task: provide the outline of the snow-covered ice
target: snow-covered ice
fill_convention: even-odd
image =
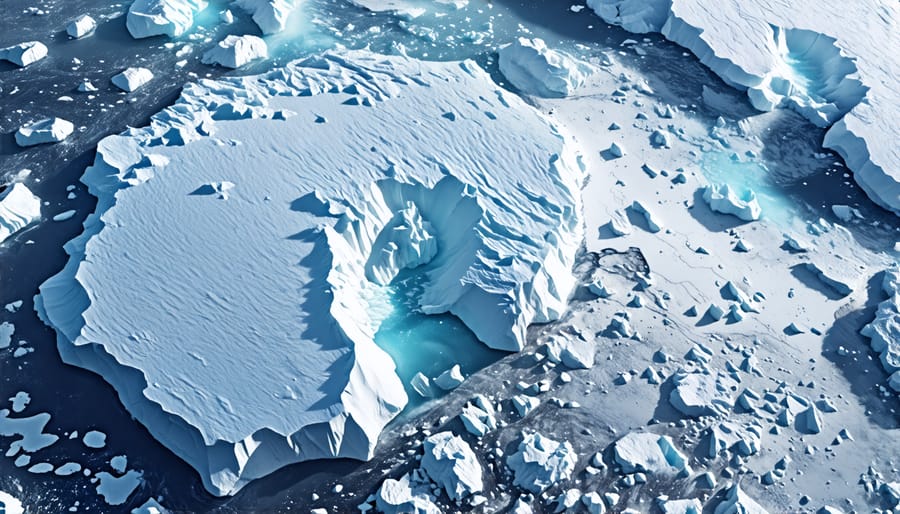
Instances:
[[[41,219],[41,201],[23,184],[18,182],[7,187],[5,191],[0,192],[0,244],[20,230]]]
[[[74,125],[70,122],[66,120],[54,117],[39,120],[20,127],[15,136],[16,143],[21,147],[25,147],[43,144],[60,142],[66,139],[74,130]]]
[[[392,241],[411,201],[437,238],[437,254],[421,265],[430,274],[418,302],[425,313],[452,312],[491,348],[520,350],[528,324],[558,319],[576,282],[570,271],[582,233],[579,189],[583,171],[565,137],[537,111],[498,87],[475,63],[424,63],[405,58],[348,52],[307,59],[265,75],[188,85],[176,105],[155,116],[149,127],[101,141],[96,161],[82,179],[100,199],[97,213],[87,218],[85,233],[67,246],[71,257],[65,270],[43,285],[35,303],[42,317],[57,330],[60,351],[66,361],[97,371],[114,385],[127,408],[160,440],[197,469],[211,493],[231,494],[251,480],[292,462],[325,457],[369,458],[382,428],[408,400],[388,355],[373,343],[379,309],[388,300],[381,285],[369,280],[367,270],[379,247]],[[224,180],[236,184],[227,203],[194,192],[204,184]],[[86,295],[124,280],[136,285],[121,292],[130,298]],[[517,180],[491,178],[497,155],[507,156],[503,169],[516,170]],[[207,323],[183,323],[171,313],[203,309]],[[228,271],[237,266],[268,270],[243,279]],[[147,384],[134,384],[121,366],[142,371]],[[143,259],[122,259],[121,244],[133,248]],[[232,351],[249,356],[236,369]],[[166,209],[146,211],[165,197]],[[140,326],[116,322],[142,318]]]
[[[200,11],[206,8],[206,0],[135,0],[129,8],[126,21],[127,28],[133,38],[144,38],[162,35],[177,37],[185,33],[193,24],[195,15]]]
[[[482,471],[481,465],[471,447],[460,437],[456,436],[451,432],[441,432],[424,439],[424,455],[421,461],[421,468],[428,477],[442,488],[452,500],[459,500],[473,494],[482,492],[483,488]]]
[[[254,60],[266,58],[268,54],[267,45],[263,39],[252,35],[245,35],[241,36],[229,35],[203,55],[202,62],[206,64],[217,64],[230,68],[238,68]]]
[[[687,461],[687,457],[676,448],[671,438],[652,433],[632,432],[617,441],[614,445],[614,452],[616,461],[621,467],[623,473],[628,474],[641,472],[690,475],[692,471]]]
[[[895,265],[885,271],[881,285],[884,292],[888,297],[878,305],[874,320],[863,328],[861,333],[869,338],[873,350],[880,356],[880,360],[886,372],[890,375],[889,384],[896,391],[900,392],[900,267]]]
[[[524,434],[516,452],[510,455],[506,461],[508,467],[514,472],[514,484],[532,492],[539,493],[561,481],[569,479],[574,471],[577,458],[571,444],[567,441],[559,442],[544,436],[539,433]]]
[[[48,55],[48,47],[39,41],[29,41],[0,49],[0,60],[7,60],[21,67],[26,67],[44,58]]]
[[[133,92],[153,79],[153,74],[149,69],[141,67],[129,67],[120,73],[112,77],[111,82],[117,87],[126,92]]]
[[[251,14],[253,20],[264,34],[268,35],[280,32],[285,30],[290,14],[301,4],[303,0],[237,0],[233,3]]]
[[[519,38],[499,51],[499,64],[500,70],[510,83],[525,94],[549,97],[564,97],[569,95],[583,83],[586,75],[590,73],[590,66],[564,53],[550,49],[542,39]]]
[[[762,213],[762,210],[755,193],[751,190],[746,191],[741,195],[726,183],[706,186],[703,191],[703,198],[712,210],[717,212],[733,215],[745,221],[754,221],[759,219]]]
[[[66,31],[69,36],[75,39],[80,39],[92,33],[96,29],[97,25],[96,21],[90,16],[85,14],[71,21],[66,27]]]

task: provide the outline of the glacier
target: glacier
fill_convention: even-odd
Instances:
[[[41,285],[34,309],[55,332],[63,361],[98,373],[115,388],[124,406],[154,437],[196,469],[210,493],[225,496],[289,463],[320,458],[370,459],[381,430],[408,402],[391,358],[372,341],[389,303],[385,286],[402,269],[427,277],[417,300],[424,314],[453,313],[491,348],[513,351],[523,348],[528,324],[558,320],[576,283],[571,270],[584,235],[580,191],[585,169],[569,138],[538,111],[502,89],[473,61],[430,63],[357,51],[336,51],[260,75],[190,83],[175,104],[155,115],[148,126],[105,138],[81,180],[99,200],[81,235],[65,244],[69,259],[64,269]],[[230,185],[221,195],[209,184]]]
[[[587,0],[587,4],[604,20],[636,33],[659,32],[668,39],[688,49],[729,85],[746,91],[755,108],[766,111],[779,107],[790,107],[820,127],[828,127],[823,144],[839,153],[853,173],[855,180],[873,201],[884,208],[900,215],[900,148],[895,143],[900,135],[900,90],[896,86],[896,77],[900,75],[900,63],[892,53],[897,35],[896,19],[900,16],[900,7],[897,3],[868,0],[853,6],[851,14],[844,3],[807,0],[791,2],[760,1],[756,2],[697,0]]]

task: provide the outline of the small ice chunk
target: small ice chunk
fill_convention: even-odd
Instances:
[[[0,244],[15,233],[41,218],[41,202],[23,183],[15,183],[0,194]],[[2,343],[2,329],[0,329],[0,348],[4,347]]]
[[[132,92],[144,85],[153,79],[153,74],[149,69],[141,67],[130,67],[125,70],[111,79],[113,84],[125,92]]]
[[[66,28],[66,31],[69,36],[76,39],[82,38],[92,33],[96,29],[97,23],[91,16],[84,14],[69,23]]]
[[[48,49],[43,43],[36,41],[30,41],[0,49],[0,60],[7,60],[21,67],[25,67],[46,57],[48,53]]]
[[[139,507],[132,510],[130,514],[168,514],[171,512],[161,505],[158,501],[153,498],[150,498],[143,504]]]
[[[106,434],[102,432],[93,430],[86,433],[83,438],[83,442],[85,446],[96,449],[103,448],[106,444]]]
[[[421,396],[425,398],[430,398],[434,396],[431,390],[431,383],[427,376],[418,371],[410,382],[412,388]]]
[[[614,141],[607,150],[610,155],[615,158],[619,158],[623,157],[626,153],[622,145]]]
[[[54,473],[58,476],[69,476],[79,472],[82,470],[81,464],[74,462],[68,462],[54,469]]]
[[[656,233],[662,230],[662,221],[652,213],[644,204],[637,200],[632,203],[632,209],[636,212],[643,215],[648,225],[650,232]]]
[[[58,222],[66,221],[72,218],[76,214],[77,210],[67,210],[52,217],[53,221]]]
[[[84,79],[83,81],[77,88],[78,91],[84,93],[91,92],[95,92],[98,90],[88,79]]]
[[[544,41],[538,38],[531,39],[519,38],[511,44],[499,49],[499,70],[517,88],[527,94],[545,97],[566,97],[583,84],[586,78],[591,72],[591,67],[564,53],[549,49]]]
[[[457,364],[445,371],[432,381],[433,383],[442,389],[448,391],[454,389],[463,383],[464,378],[461,372],[460,366]]]
[[[521,395],[516,395],[511,400],[513,405],[520,417],[525,417],[536,408],[540,405],[540,400],[531,396]]]
[[[13,335],[15,331],[15,326],[8,322],[0,323],[0,349],[5,349],[9,347],[11,343]]]
[[[164,35],[171,37],[177,37],[185,33],[194,24],[194,14],[204,9],[207,4],[205,0],[135,0],[131,5],[127,13],[126,26],[132,37],[136,39]]]
[[[670,403],[679,411],[686,415],[694,417],[724,414],[730,411],[733,407],[732,394],[737,385],[735,381],[728,377],[719,373],[711,374],[700,372],[688,372],[680,370],[672,377],[675,386],[670,395]]]
[[[403,514],[407,513],[426,514],[441,514],[441,510],[434,502],[429,486],[413,479],[414,470],[413,474],[407,474],[398,479],[387,479],[383,482],[376,495],[376,506],[377,510],[386,514]]]
[[[629,474],[637,472],[658,473],[674,473],[687,476],[692,472],[688,464],[687,457],[676,448],[670,437],[651,433],[637,432],[632,432],[615,442],[613,447],[616,461],[621,467],[624,474]]]
[[[235,69],[257,59],[264,59],[268,57],[268,47],[262,38],[252,35],[245,35],[241,36],[229,35],[204,54],[201,60],[204,64],[218,64],[224,67]]]
[[[41,144],[61,142],[74,132],[74,125],[70,122],[61,118],[47,118],[25,125],[18,129],[15,135],[15,139],[17,144],[22,147],[27,147]]]
[[[760,218],[762,211],[755,193],[751,190],[747,190],[743,195],[739,195],[727,184],[717,184],[704,187],[703,196],[704,200],[708,203],[711,210],[725,214],[731,214],[745,221],[754,221]]]
[[[617,236],[624,236],[633,233],[633,227],[624,209],[618,209],[612,212],[610,219],[609,226],[612,233]]]
[[[127,466],[127,457],[124,455],[119,455],[114,457],[110,460],[110,464],[111,468],[119,473],[125,473]]]
[[[728,491],[724,500],[715,507],[714,514],[731,514],[735,513],[748,514],[768,514],[768,512],[745,493],[738,484],[734,484]]]
[[[128,498],[137,488],[141,484],[142,473],[134,470],[130,470],[121,477],[116,477],[106,472],[97,473],[96,476],[99,482],[96,488],[98,494],[100,494],[109,505],[120,505],[126,502]]]
[[[524,434],[517,451],[508,457],[507,464],[514,474],[514,484],[534,493],[539,493],[556,484],[571,477],[577,461],[577,455],[568,441],[558,442],[550,439],[538,433]]]
[[[21,413],[30,402],[31,400],[30,396],[27,392],[19,391],[12,397],[8,399],[12,404],[12,408],[13,412],[17,413]]]
[[[421,468],[429,478],[443,489],[452,500],[459,500],[476,493],[483,492],[482,468],[474,452],[466,441],[450,432],[446,431],[429,436],[424,442],[424,455],[421,461]]]

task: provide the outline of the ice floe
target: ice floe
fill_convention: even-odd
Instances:
[[[450,432],[441,432],[425,438],[424,447],[425,453],[421,461],[421,468],[426,475],[443,489],[452,500],[460,500],[464,498],[483,491],[482,469],[477,457],[469,445],[461,438]]]
[[[41,201],[23,184],[18,182],[7,187],[5,191],[0,192],[0,244],[20,230],[41,219]]]
[[[129,8],[126,20],[127,29],[134,38],[144,38],[161,35],[172,37],[177,37],[183,34],[193,25],[194,15],[205,8],[207,4],[205,0],[135,0]]]
[[[0,60],[7,60],[21,67],[26,67],[46,57],[48,53],[48,48],[43,43],[36,41],[29,41],[0,49]]]
[[[66,139],[74,130],[74,125],[70,122],[61,118],[53,118],[43,119],[30,123],[19,128],[15,135],[16,142],[20,147],[25,147],[43,144],[60,142]]]
[[[79,39],[88,36],[96,29],[97,25],[96,21],[91,16],[84,14],[71,21],[66,27],[66,31],[69,36],[75,39]]]
[[[514,473],[514,484],[534,493],[539,493],[563,480],[570,478],[575,468],[577,457],[571,445],[568,441],[559,442],[548,438],[538,433],[523,434],[523,440],[519,443],[517,451],[507,458],[507,465]]]
[[[217,64],[229,68],[239,68],[254,60],[268,58],[268,49],[264,39],[251,35],[236,36],[230,34],[203,55],[202,62],[206,64]]]
[[[122,72],[112,77],[111,82],[117,87],[126,92],[133,92],[153,79],[153,74],[149,69],[141,67],[131,67],[126,69]]]
[[[728,184],[716,184],[707,186],[703,190],[703,198],[712,210],[721,213],[733,215],[745,221],[754,221],[760,218],[762,211],[755,193],[751,190],[746,191],[742,196],[735,192]]]

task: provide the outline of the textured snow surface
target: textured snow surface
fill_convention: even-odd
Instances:
[[[283,31],[286,27],[289,15],[296,8],[302,3],[302,0],[236,0],[234,4],[251,14],[253,20],[264,34],[272,34]]]
[[[225,67],[232,68],[238,68],[256,59],[265,58],[269,55],[266,43],[262,38],[251,35],[246,35],[240,36],[230,35],[205,53],[202,58],[202,62],[206,64],[218,64]]]
[[[781,106],[792,108],[819,126],[831,126],[825,137],[825,146],[838,152],[854,172],[855,179],[873,201],[900,214],[900,147],[896,143],[900,135],[900,89],[897,85],[900,63],[896,57],[900,47],[897,24],[900,19],[900,3],[869,0],[855,3],[849,12],[846,2],[809,0],[786,2],[767,0],[744,2],[737,0],[588,0],[588,4],[605,20],[635,32],[660,32],[668,39],[691,50],[702,62],[729,84],[745,90],[755,107],[766,111]]]
[[[381,271],[370,276],[390,277],[412,257],[400,247],[424,237],[421,231],[401,229],[419,215],[438,248],[417,270],[428,278],[418,300],[424,313],[452,312],[491,348],[521,350],[527,325],[559,318],[575,281],[570,272],[583,231],[579,188],[583,169],[563,137],[540,113],[498,87],[474,62],[427,63],[357,51],[308,59],[264,75],[188,85],[175,105],[154,116],[150,126],[101,141],[96,160],[81,179],[100,200],[82,235],[65,245],[71,258],[63,271],[43,284],[35,303],[43,319],[56,329],[63,360],[101,373],[117,390],[125,406],[159,440],[196,468],[211,492],[224,495],[288,463],[319,457],[370,458],[380,431],[408,400],[389,356],[373,343],[373,336],[390,307],[384,287],[369,278],[373,261]],[[210,184],[233,184],[227,195],[217,194]],[[384,249],[395,248],[398,258],[384,259]]]
[[[585,76],[591,71],[589,66],[563,53],[548,48],[542,39],[519,38],[499,51],[499,67],[504,76],[518,89],[526,94],[548,97],[564,97],[569,95],[584,82]]]
[[[894,266],[885,271],[882,287],[888,298],[879,304],[875,319],[862,329],[862,335],[871,338],[871,346],[880,356],[880,360],[886,371],[891,375],[889,383],[894,390],[900,392],[900,268]]]
[[[40,219],[41,215],[40,209],[41,205],[40,199],[35,196],[24,184],[15,183],[0,194],[0,244],[12,235],[26,226]]]
[[[182,35],[193,25],[194,15],[205,8],[207,4],[204,0],[135,0],[131,5],[127,14],[126,25],[133,38],[143,38],[161,35],[176,37]]]

